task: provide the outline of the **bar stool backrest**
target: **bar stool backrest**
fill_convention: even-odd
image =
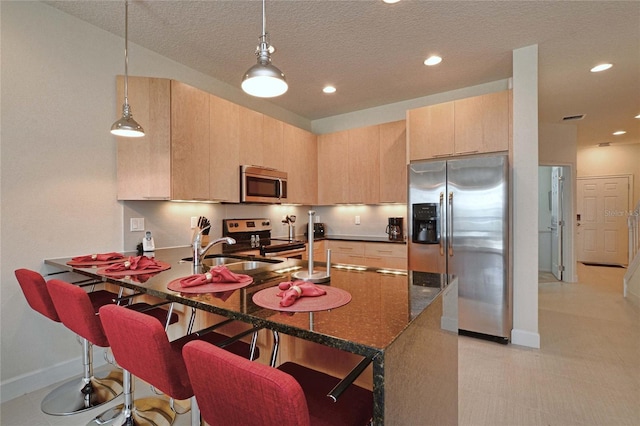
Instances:
[[[161,323],[154,317],[115,305],[106,305],[99,310],[102,323],[111,344],[111,349],[118,364],[135,376],[145,381],[166,394],[176,399],[186,399],[192,397],[193,393],[181,352],[181,345],[172,345]]]
[[[66,327],[95,345],[102,347],[109,347],[109,342],[89,296],[82,288],[61,280],[53,279],[47,282],[47,287],[52,300],[62,322]]]
[[[56,322],[61,322],[50,295],[43,277],[38,273],[34,271],[26,269],[19,269],[15,271],[15,276],[28,303],[31,308],[48,318]]]
[[[291,376],[277,369],[245,359],[206,342],[195,341],[186,344],[182,350],[191,382],[203,418],[210,426],[250,425],[273,426],[305,426],[311,424],[304,393],[298,382]]]

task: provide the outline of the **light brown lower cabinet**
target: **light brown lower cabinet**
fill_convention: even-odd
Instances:
[[[406,269],[407,265],[407,247],[405,244],[393,243],[384,243],[328,240],[328,246],[331,250],[332,263],[340,263],[354,265],[359,265],[377,268]]]
[[[405,244],[393,243],[365,243],[365,252],[364,254],[366,265],[372,267],[398,269],[407,269],[407,247]]]
[[[326,262],[326,249],[325,240],[314,241],[313,248],[313,257],[314,261]],[[303,254],[303,260],[308,260],[308,251]],[[308,243],[307,245],[307,250],[308,250]]]

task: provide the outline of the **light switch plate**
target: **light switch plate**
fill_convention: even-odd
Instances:
[[[145,227],[144,222],[144,218],[131,218],[130,221],[130,231],[133,232],[137,232],[144,231]]]
[[[360,225],[361,223],[360,217],[361,216],[357,215],[355,217],[355,225]]]

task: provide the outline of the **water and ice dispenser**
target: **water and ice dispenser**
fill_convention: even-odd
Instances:
[[[439,204],[435,203],[412,204],[412,242],[420,244],[437,244],[440,240],[438,208]]]

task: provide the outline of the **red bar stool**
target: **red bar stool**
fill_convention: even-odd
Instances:
[[[318,425],[328,426],[345,425],[356,425],[361,426],[370,424],[373,413],[373,397],[372,392],[351,384],[334,403],[326,394],[339,383],[339,379],[288,361],[277,368],[252,362],[204,342],[191,342],[184,346],[183,353],[192,386],[201,411],[202,418],[211,426],[225,425],[297,426]]]
[[[200,425],[200,412],[193,396],[193,392],[181,351],[183,346],[190,341],[199,340],[205,341],[209,344],[224,346],[227,351],[251,364],[247,358],[251,358],[252,345],[236,340],[256,331],[255,327],[233,338],[211,331],[216,326],[170,341],[159,322],[137,312],[119,306],[109,305],[100,308],[100,317],[116,361],[123,369],[125,388],[125,404],[121,415],[114,425],[171,424],[177,414],[173,405],[173,399],[183,400],[191,398],[192,425]],[[170,411],[154,407],[154,412],[143,411],[133,400],[133,392],[131,374],[145,381],[171,398]],[[147,420],[153,414],[153,421]],[[94,424],[101,424],[100,418]]]
[[[41,410],[47,414],[54,415],[69,415],[85,411],[108,402],[122,393],[122,373],[118,370],[112,371],[106,377],[100,378],[93,376],[92,365],[92,353],[90,344],[83,338],[83,376],[69,381],[52,390],[43,400],[41,404]],[[30,307],[41,314],[55,322],[61,322],[60,318],[49,293],[45,280],[42,275],[34,271],[26,269],[17,269],[14,274]],[[114,294],[103,290],[99,290],[91,293],[86,293],[94,313],[104,304],[113,303]]]

